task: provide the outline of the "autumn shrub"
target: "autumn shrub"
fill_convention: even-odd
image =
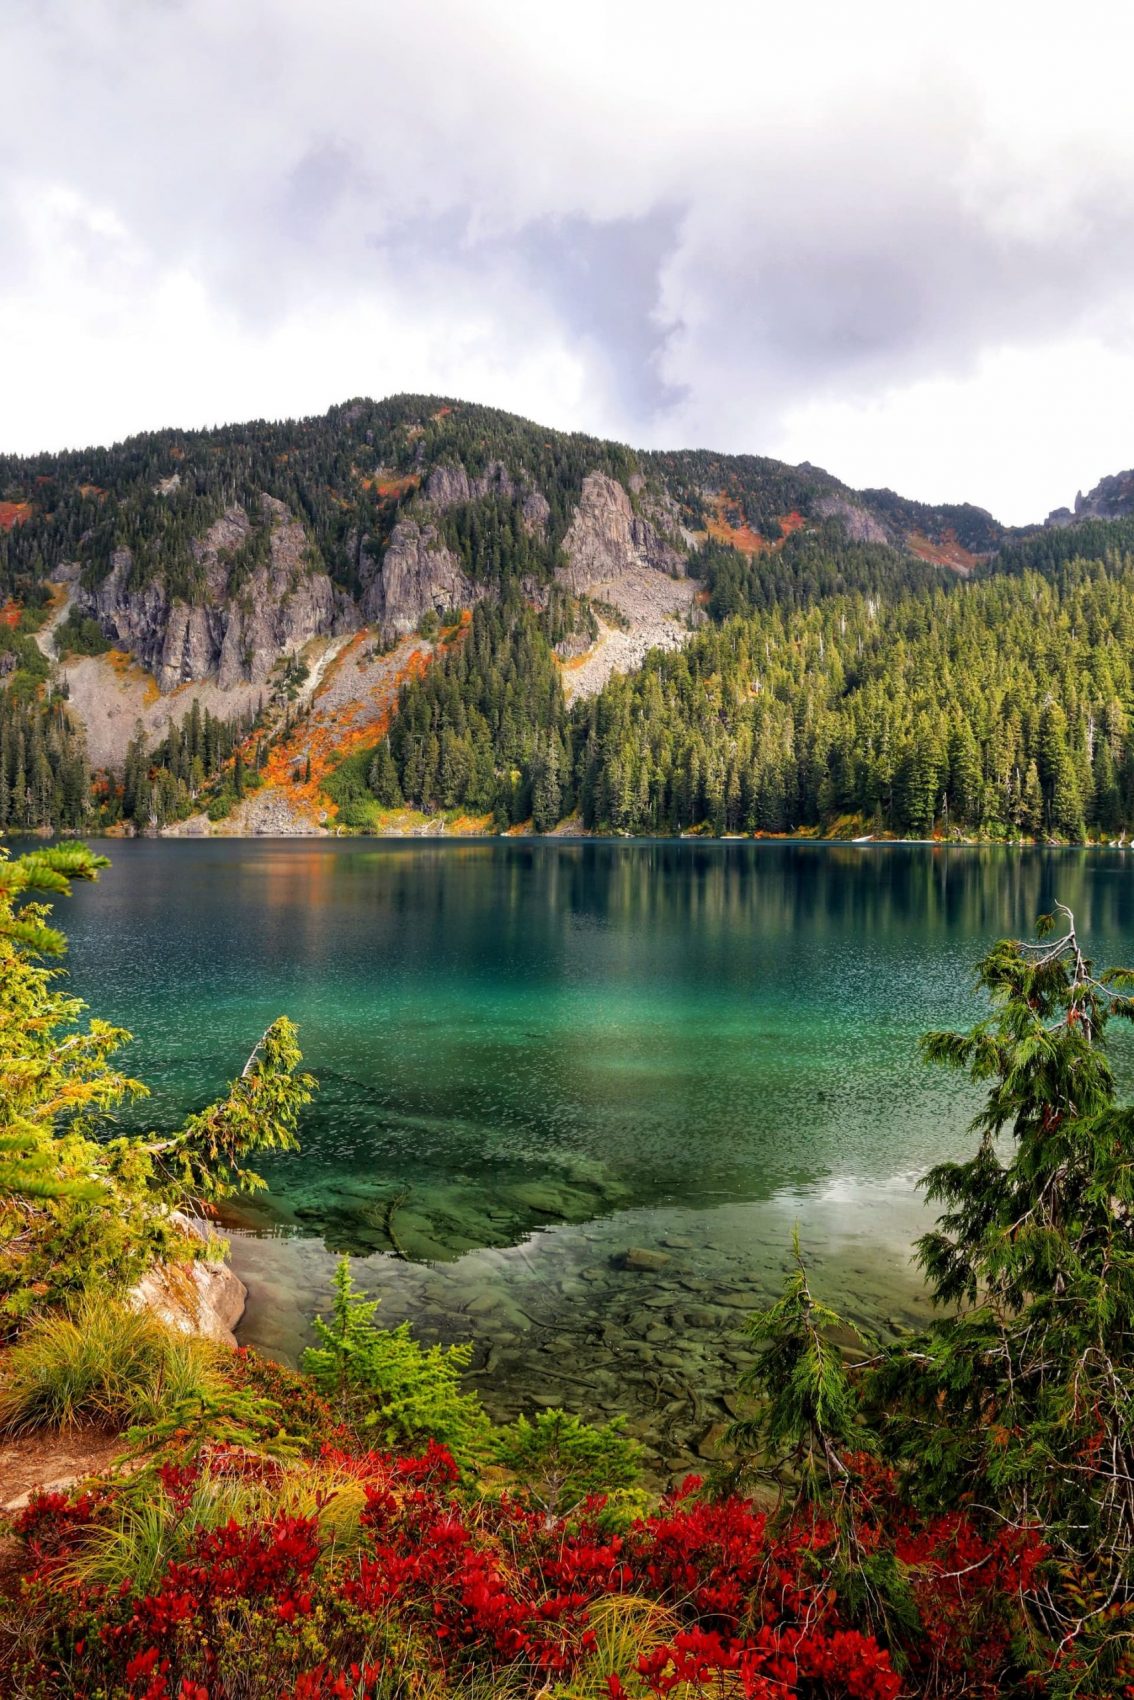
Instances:
[[[98,1519],[91,1522],[82,1538],[76,1538],[66,1573],[68,1582],[113,1588],[125,1586],[143,1593],[155,1586],[169,1564],[186,1559],[208,1531],[234,1524],[256,1524],[283,1517],[311,1521],[326,1558],[356,1549],[362,1539],[362,1517],[367,1504],[364,1480],[348,1458],[332,1453],[321,1459],[285,1462],[223,1446],[211,1448],[197,1465],[187,1467],[169,1461],[143,1470],[120,1485]]]
[[[100,1497],[42,1496],[17,1521],[26,1581],[0,1612],[0,1657],[8,1656],[12,1693],[24,1700],[103,1695],[118,1700],[278,1700],[282,1696],[514,1693],[654,1700],[712,1690],[760,1700],[893,1700],[913,1694],[986,1700],[1012,1689],[1021,1595],[1030,1585],[1042,1550],[1034,1537],[1004,1530],[990,1540],[965,1517],[926,1521],[897,1508],[893,1481],[862,1475],[857,1510],[864,1542],[894,1552],[911,1574],[916,1617],[889,1645],[859,1625],[857,1605],[829,1583],[829,1560],[840,1531],[814,1508],[780,1521],[741,1496],[706,1499],[695,1478],[620,1532],[603,1527],[601,1497],[563,1518],[505,1497],[485,1501],[464,1492],[452,1454],[434,1444],[418,1457],[324,1451],[305,1488],[302,1470],[223,1450],[190,1466],[166,1466],[157,1487],[164,1523],[125,1528],[124,1507],[142,1491],[126,1486]],[[39,1625],[33,1648],[21,1641],[20,1614]]]

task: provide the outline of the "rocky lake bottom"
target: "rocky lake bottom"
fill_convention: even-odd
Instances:
[[[508,1247],[482,1248],[436,1264],[411,1264],[387,1252],[353,1260],[358,1285],[382,1301],[378,1319],[389,1326],[408,1319],[423,1342],[469,1341],[475,1346],[469,1378],[497,1421],[555,1405],[597,1421],[624,1414],[629,1432],[642,1442],[650,1479],[663,1484],[720,1461],[724,1429],[744,1404],[739,1384],[756,1357],[745,1327],[752,1312],[777,1298],[791,1261],[792,1228],[800,1225],[803,1252],[817,1293],[855,1327],[884,1338],[925,1318],[926,1304],[910,1259],[910,1244],[927,1220],[907,1178],[886,1185],[832,1189],[810,1196],[704,1208],[635,1209],[582,1224],[547,1227]],[[312,1337],[310,1317],[327,1309],[335,1256],[321,1240],[237,1232],[231,1238],[233,1265],[250,1289],[239,1338],[292,1363]],[[844,1344],[852,1356],[859,1350],[849,1329]]]

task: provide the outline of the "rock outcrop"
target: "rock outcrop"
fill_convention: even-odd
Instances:
[[[598,691],[612,673],[634,670],[652,648],[675,648],[687,641],[691,633],[696,585],[684,575],[685,558],[660,527],[670,517],[663,502],[640,485],[635,491],[637,513],[624,486],[604,474],[594,471],[584,479],[581,498],[564,541],[564,562],[556,576],[574,592],[592,597],[600,634],[590,653],[573,659],[562,680],[569,700]],[[603,615],[604,605],[615,610],[620,624],[611,626]]]
[[[1103,478],[1088,494],[1077,493],[1073,509],[1059,508],[1048,515],[1044,525],[1050,527],[1062,527],[1087,519],[1112,519],[1123,518],[1134,514],[1134,469]]]
[[[550,507],[544,495],[522,474],[515,480],[502,461],[496,460],[489,464],[482,474],[471,476],[461,463],[442,463],[432,468],[424,488],[425,498],[438,513],[492,495],[508,500],[519,499],[524,523],[532,534],[545,532],[550,515]]]
[[[865,509],[836,494],[830,494],[820,498],[815,505],[815,513],[818,518],[835,518],[842,526],[848,539],[854,542],[884,545],[891,541],[890,535],[880,521]]]
[[[312,570],[307,560],[308,542],[303,528],[281,501],[264,495],[262,521],[269,527],[268,558],[237,581],[233,559],[253,530],[246,511],[237,505],[227,510],[191,548],[204,587],[201,599],[192,603],[171,596],[163,582],[154,579],[139,587],[132,583],[134,562],[128,547],[115,551],[110,572],[93,591],[78,590],[75,604],[96,618],[107,636],[132,653],[153,674],[163,694],[191,681],[214,677],[221,688],[265,681],[281,655],[298,652],[311,638],[349,629],[358,621],[351,600],[335,589],[326,573]]]
[[[363,560],[362,572],[361,617],[365,623],[378,625],[386,638],[411,634],[426,611],[438,612],[470,606],[483,592],[464,572],[456,555],[443,544],[434,525],[407,518],[395,524],[387,547],[379,562]]]
[[[628,569],[646,567],[672,576],[684,574],[684,557],[648,517],[634,512],[627,490],[612,478],[596,470],[584,478],[580,500],[563,543],[565,563],[558,571],[559,580],[577,593],[585,593],[590,586],[615,580]]]
[[[127,1295],[135,1309],[149,1309],[170,1327],[184,1333],[197,1335],[231,1346],[236,1346],[235,1328],[244,1313],[248,1290],[219,1254],[190,1261],[183,1265],[162,1264],[147,1272]],[[180,1227],[187,1233],[211,1243],[216,1237],[209,1225],[178,1213],[176,1219]]]
[[[440,511],[491,495],[509,499],[517,493],[517,485],[503,462],[496,460],[489,463],[483,474],[470,476],[461,463],[440,463],[432,469],[425,485],[425,494],[428,501]]]

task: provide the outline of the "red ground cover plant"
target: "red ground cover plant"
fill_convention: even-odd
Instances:
[[[6,1612],[22,1626],[4,1642],[5,1694],[84,1700],[214,1700],[263,1694],[286,1700],[443,1692],[477,1684],[520,1696],[554,1689],[626,1700],[708,1691],[759,1700],[896,1700],[905,1695],[988,1697],[1007,1692],[1024,1599],[1044,1550],[1035,1535],[1004,1531],[987,1538],[962,1514],[923,1522],[899,1503],[892,1478],[862,1460],[854,1512],[856,1550],[864,1566],[891,1559],[904,1591],[901,1610],[875,1613],[833,1579],[846,1533],[821,1512],[797,1513],[781,1524],[746,1497],[707,1497],[693,1477],[645,1519],[611,1530],[597,1498],[570,1521],[554,1522],[516,1498],[475,1499],[461,1490],[451,1455],[435,1444],[417,1459],[323,1449],[319,1465],[359,1487],[364,1500],[351,1542],[342,1542],[313,1515],[278,1514],[191,1531],[148,1588],[84,1580],[83,1549],[138,1484],[94,1496],[41,1495],[15,1522],[27,1564]],[[188,1508],[205,1470],[274,1487],[286,1466],[220,1447],[193,1464],[162,1467],[144,1489],[175,1518]],[[594,1627],[601,1604],[621,1601],[654,1609],[653,1629],[620,1658],[598,1646]]]

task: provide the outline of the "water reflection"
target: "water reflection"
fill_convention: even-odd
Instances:
[[[908,1246],[925,1221],[912,1182],[932,1161],[967,1150],[973,1098],[965,1083],[917,1062],[920,1031],[973,1019],[973,963],[997,935],[1028,932],[1036,914],[1066,901],[1100,962],[1134,960],[1134,900],[1129,859],[1120,852],[700,843],[144,842],[115,844],[111,870],[64,906],[74,987],[100,1013],[137,1033],[129,1068],[158,1089],[137,1114],[165,1126],[219,1091],[274,1014],[291,1013],[321,1090],[302,1131],[303,1155],[270,1165],[271,1196],[243,1217],[233,1254],[253,1290],[244,1336],[288,1357],[299,1351],[310,1311],[326,1299],[334,1254],[348,1249],[389,1322],[409,1315],[430,1338],[475,1338],[485,1396],[499,1416],[541,1400],[593,1411],[627,1409],[662,1474],[692,1467],[699,1431],[721,1417],[744,1360],[743,1315],[777,1290],[795,1221],[823,1293],[882,1330],[918,1312]],[[668,1262],[648,1278],[624,1270],[621,1255],[634,1244],[661,1250]]]
[[[766,1198],[848,1176],[878,1183],[964,1148],[970,1100],[963,1083],[919,1066],[915,1040],[926,1027],[972,1019],[972,963],[996,935],[1025,931],[1057,898],[1070,904],[1100,958],[1134,957],[1134,906],[1128,858],[1120,852],[685,842],[140,842],[115,845],[111,871],[67,905],[75,986],[99,1012],[132,1027],[139,1039],[130,1066],[158,1088],[142,1114],[166,1124],[220,1089],[274,1013],[292,1013],[322,1089],[303,1130],[303,1160],[271,1164],[272,1193],[260,1218],[364,1254],[389,1249],[387,1204],[398,1193],[400,1240],[422,1259],[457,1258],[475,1246],[505,1246],[547,1223],[582,1221],[634,1206]]]

